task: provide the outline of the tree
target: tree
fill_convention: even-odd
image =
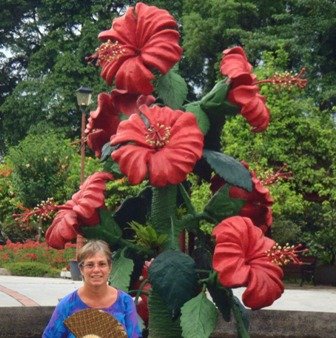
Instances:
[[[0,153],[4,153],[10,145],[17,145],[20,140],[26,136],[31,126],[36,124],[40,121],[48,121],[54,125],[63,127],[69,138],[79,134],[80,117],[76,109],[74,92],[80,85],[89,86],[97,93],[106,88],[98,76],[98,69],[88,66],[85,57],[94,52],[99,43],[97,37],[99,32],[110,27],[113,16],[123,10],[128,3],[123,2],[91,1],[25,1],[7,0],[3,6],[2,15],[6,18],[0,23],[0,28],[4,34],[0,42],[0,46],[8,51],[8,57],[3,54],[1,60],[3,72],[4,85],[0,100],[0,113],[2,145]],[[15,13],[15,16],[8,13]]]

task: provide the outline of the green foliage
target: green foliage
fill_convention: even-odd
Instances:
[[[309,254],[314,256],[318,258],[321,263],[334,265],[336,262],[336,229],[335,224],[336,217],[335,206],[335,202],[331,201],[326,201],[322,203],[322,208],[318,212],[320,215],[320,219],[321,223],[317,222],[315,226],[315,231],[307,232],[303,233],[303,240],[309,250]]]
[[[206,134],[208,131],[210,127],[210,123],[208,118],[204,111],[202,109],[199,102],[194,102],[184,106],[185,110],[188,112],[192,112],[195,116],[197,120],[198,125],[201,130],[203,134]]]
[[[85,237],[89,239],[100,239],[105,241],[111,245],[111,246],[115,246],[121,238],[122,232],[119,226],[114,219],[112,213],[105,209],[100,209],[100,224],[95,226],[83,227],[81,229]]]
[[[203,156],[209,164],[214,171],[228,183],[236,186],[241,187],[249,191],[253,190],[252,189],[252,183],[251,176],[248,170],[238,161],[230,156],[224,154],[219,152],[205,149],[203,153]]]
[[[18,200],[15,197],[13,190],[11,179],[12,170],[10,166],[6,163],[1,163],[0,166],[0,224],[5,222],[9,215],[13,213],[18,204]]]
[[[302,235],[302,231],[301,227],[305,225],[298,221],[296,222],[290,219],[288,214],[284,213],[284,216],[277,216],[272,224],[272,238],[279,244],[283,246],[287,243],[293,243],[291,244],[301,243],[303,239]]]
[[[212,193],[210,189],[210,183],[203,180],[199,181],[197,176],[193,174],[188,175],[188,180],[191,184],[191,188],[190,189],[191,193],[190,195],[191,203],[195,209],[195,211],[199,213],[203,211],[204,207],[212,196]]]
[[[176,314],[184,303],[194,297],[197,291],[197,278],[195,268],[195,263],[191,257],[181,252],[168,250],[158,255],[149,268],[149,277],[153,288],[165,302],[169,309]]]
[[[8,157],[8,161],[12,163],[13,171],[12,178],[13,188],[20,200],[28,207],[32,207],[49,197],[53,197],[57,201],[63,200],[66,196],[66,190],[64,184],[69,174],[69,168],[71,163],[71,159],[76,155],[68,140],[64,139],[61,134],[56,133],[55,131],[47,130],[38,134],[32,133],[27,136],[17,147],[11,148]]]
[[[334,265],[336,261],[336,230],[335,226],[327,226],[313,233],[306,233],[303,238],[306,244],[309,249],[309,254],[317,257],[320,262],[324,264]]]
[[[168,240],[168,236],[165,234],[158,234],[153,227],[149,225],[145,226],[134,221],[130,223],[130,228],[135,232],[134,241],[137,245],[146,249],[147,250],[151,250],[156,253],[159,253],[164,247]]]
[[[240,338],[248,338],[250,337],[248,333],[249,325],[249,320],[248,315],[246,309],[241,303],[239,299],[235,296],[233,296],[233,305],[232,303],[233,314],[235,318],[238,336]]]
[[[134,197],[138,195],[145,187],[147,183],[145,181],[138,185],[130,185],[126,178],[122,178],[122,179],[111,181],[107,183],[106,195],[105,204],[110,210],[114,210],[119,207],[123,200],[129,197]]]
[[[62,250],[58,250],[47,247],[46,243],[42,243],[30,240],[23,243],[14,243],[8,240],[5,245],[0,245],[0,267],[23,266],[22,269],[29,268],[29,263],[35,263],[45,267],[45,272],[44,272],[38,276],[44,276],[46,272],[57,270],[59,275],[60,270],[68,266],[68,261],[74,257],[75,253],[75,249],[72,245]],[[34,267],[32,264],[32,269],[34,272]],[[13,271],[9,268],[13,272]]]
[[[217,309],[213,303],[207,299],[205,292],[201,292],[195,297],[190,300],[184,304],[181,310],[181,324],[183,336],[185,338],[200,338],[209,337],[215,328],[216,327],[218,314]]]
[[[230,185],[226,184],[218,190],[212,197],[209,202],[205,207],[204,211],[219,223],[222,220],[231,216],[237,215],[242,207],[246,202],[242,200],[230,198],[229,193]]]
[[[162,99],[163,103],[173,109],[180,109],[186,98],[188,90],[187,85],[184,79],[179,74],[172,70],[171,70],[166,74],[159,77],[156,84],[156,90],[160,99]]]
[[[10,263],[4,264],[4,268],[5,268],[10,271],[12,275],[20,276],[43,277],[59,277],[60,273],[60,271],[56,269],[50,267],[48,264],[36,262],[19,262],[15,263]]]
[[[218,308],[221,313],[224,320],[228,322],[231,320],[232,295],[231,291],[227,288],[222,287],[218,282],[216,283],[208,285],[207,286],[208,290],[212,298],[212,299]]]
[[[113,260],[113,268],[111,274],[109,278],[109,284],[115,287],[116,288],[123,290],[127,292],[129,289],[130,282],[131,278],[131,274],[133,270],[134,264],[132,259],[127,258],[124,254],[124,250],[119,250]]]
[[[156,338],[160,337],[171,338],[181,337],[182,333],[179,318],[173,318],[171,312],[168,308],[165,303],[156,292],[152,290],[150,294],[148,303],[150,315],[149,320],[149,338]]]
[[[99,42],[97,37],[99,32],[110,27],[113,14],[125,8],[129,3],[103,2],[84,1],[80,4],[72,1],[68,2],[58,1],[22,1],[18,4],[13,1],[7,1],[3,6],[3,13],[8,13],[7,18],[0,25],[1,30],[6,32],[6,38],[1,38],[1,46],[10,51],[10,57],[0,56],[0,62],[4,69],[3,78],[6,89],[0,94],[1,134],[3,139],[1,153],[7,151],[8,147],[15,145],[26,136],[30,127],[42,120],[46,120],[64,128],[68,137],[72,137],[79,134],[80,120],[76,107],[74,92],[81,85],[90,86],[96,94],[107,88],[98,76],[99,70],[94,67],[88,67],[84,59],[89,54],[93,53]],[[17,13],[13,17],[10,13]]]

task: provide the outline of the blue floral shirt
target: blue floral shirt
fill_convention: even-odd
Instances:
[[[64,320],[74,313],[85,309],[90,308],[79,298],[77,290],[62,298],[61,300],[57,305],[48,324],[44,330],[42,338],[76,338],[64,324]],[[138,318],[134,302],[131,296],[120,290],[118,290],[118,295],[114,304],[111,307],[100,309],[110,314],[120,322],[124,327],[129,338],[137,338],[142,337],[138,321]]]

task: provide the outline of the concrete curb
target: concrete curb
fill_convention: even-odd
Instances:
[[[311,312],[266,310],[248,311],[250,322],[250,328],[249,330],[251,338],[266,338],[270,337],[277,338],[334,338],[336,331],[336,313]],[[45,327],[50,318],[54,307],[45,307],[4,307],[0,308],[0,337],[5,338],[40,338]],[[211,338],[230,338],[237,337],[233,322],[226,323],[220,316],[217,327]]]

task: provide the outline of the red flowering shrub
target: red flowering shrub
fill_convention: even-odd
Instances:
[[[67,244],[65,248],[61,250],[57,250],[49,247],[46,242],[40,242],[29,240],[23,243],[14,243],[8,240],[5,245],[0,245],[0,267],[4,267],[8,263],[12,264],[14,263],[33,262],[31,261],[42,263],[56,269],[61,269],[67,266],[69,260],[75,256],[75,244]]]

